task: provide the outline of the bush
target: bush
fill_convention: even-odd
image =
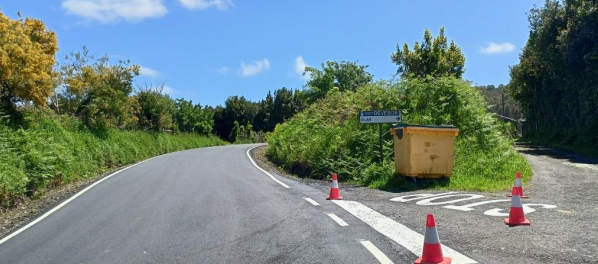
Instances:
[[[359,124],[359,110],[384,109],[402,109],[404,122],[416,124],[452,124],[461,129],[456,141],[455,166],[451,183],[430,184],[434,186],[456,189],[475,190],[492,190],[508,188],[511,184],[516,171],[520,170],[527,176],[532,172],[527,161],[514,150],[514,140],[508,137],[506,131],[508,127],[497,121],[493,114],[487,112],[487,104],[478,92],[466,82],[452,77],[403,80],[396,84],[385,82],[380,82],[362,87],[354,92],[331,91],[327,96],[282,125],[278,125],[275,130],[267,139],[269,146],[267,152],[268,157],[289,170],[302,176],[323,179],[333,172],[338,173],[341,180],[350,180],[377,188],[410,188],[406,181],[395,179],[393,162],[388,162],[378,166],[378,127]],[[385,124],[383,128],[385,132],[383,137],[385,160],[393,161],[393,139],[389,132],[390,125]]]
[[[137,131],[125,131],[114,129],[108,129],[99,134],[94,134],[76,118],[54,115],[39,111],[25,112],[25,120],[21,128],[10,127],[4,122],[0,123],[0,205],[7,207],[13,206],[24,195],[36,198],[46,189],[81,179],[95,176],[110,169],[133,163],[154,156],[174,151],[209,146],[226,144],[217,137],[207,137],[194,134],[178,134],[152,133]]]

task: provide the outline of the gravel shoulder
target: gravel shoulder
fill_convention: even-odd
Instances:
[[[524,186],[525,192],[530,198],[523,200],[524,207],[529,207],[536,210],[525,215],[532,222],[531,226],[508,227],[503,222],[504,214],[508,214],[510,202],[505,193],[490,193],[460,192],[426,203],[424,198],[403,202],[389,201],[393,198],[409,195],[437,195],[448,191],[420,191],[396,193],[370,189],[357,186],[347,186],[341,183],[341,192],[345,199],[358,201],[420,233],[424,233],[425,217],[426,213],[434,213],[439,227],[440,238],[443,243],[482,263],[598,263],[598,191],[598,160],[567,152],[537,146],[523,145],[518,147],[518,151],[530,161],[534,175],[528,186]],[[260,166],[282,176],[290,178],[320,189],[325,192],[329,187],[329,182],[303,179],[290,174],[268,161],[264,155],[265,147],[254,149],[254,154]],[[471,204],[479,202],[489,202],[473,207],[468,211],[450,209],[445,206],[458,206]],[[455,200],[475,196],[482,197],[459,202],[450,202]]]

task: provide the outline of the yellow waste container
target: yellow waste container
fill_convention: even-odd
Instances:
[[[443,176],[449,177],[452,175],[454,159],[454,142],[459,130],[453,126],[432,126],[401,124],[390,129],[394,139],[394,146],[395,168],[397,173],[402,175],[421,178],[439,178]]]

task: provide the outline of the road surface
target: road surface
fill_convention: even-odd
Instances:
[[[129,168],[106,179],[38,222],[0,245],[0,263],[253,263],[377,263],[385,258],[396,263],[410,263],[417,257],[410,251],[393,244],[384,236],[330,201],[325,201],[326,193],[283,178],[290,188],[285,188],[255,167],[246,155],[246,151],[256,145],[235,145],[190,150],[163,155]],[[319,206],[315,205],[303,198],[310,198]]]

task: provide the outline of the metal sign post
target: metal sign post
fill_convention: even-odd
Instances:
[[[372,110],[368,111],[360,111],[360,123],[365,124],[378,124],[379,130],[379,146],[380,164],[383,160],[382,124],[385,123],[398,123],[402,121],[402,112],[399,110]]]

